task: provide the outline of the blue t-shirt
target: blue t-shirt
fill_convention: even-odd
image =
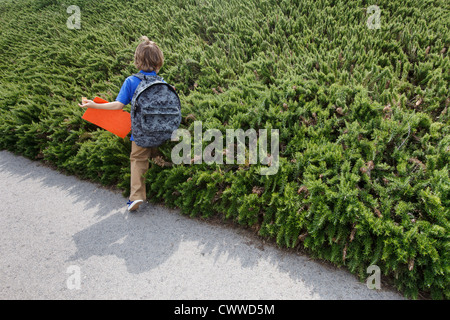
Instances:
[[[129,76],[124,82],[122,86],[116,99],[116,101],[118,101],[126,105],[130,103],[133,97],[134,93],[138,86],[141,81],[140,79],[134,76]],[[154,71],[150,72],[146,72],[141,70],[139,72],[145,75],[151,76],[155,76],[158,74]],[[131,134],[130,140],[134,142],[134,139],[132,135]]]

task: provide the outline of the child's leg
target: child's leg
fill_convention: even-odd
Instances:
[[[130,157],[131,174],[130,195],[129,199],[132,201],[139,200],[146,200],[146,191],[145,180],[143,176],[149,168],[149,158],[151,155],[153,148],[144,148],[139,146],[132,140],[132,147]]]
[[[139,146],[132,140],[132,148],[130,156],[131,176],[131,182],[130,195],[129,200],[133,201],[138,200],[146,200],[146,190],[145,179],[143,176],[149,168],[149,158],[153,158],[161,155],[161,154],[157,147],[153,148],[144,148]]]

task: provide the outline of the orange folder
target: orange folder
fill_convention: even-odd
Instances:
[[[88,108],[85,112],[82,117],[83,119],[92,123],[122,138],[125,138],[131,130],[131,118],[130,113],[122,110],[108,110]],[[93,101],[97,103],[107,103],[107,101],[96,96]]]

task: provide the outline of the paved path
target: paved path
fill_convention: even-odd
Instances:
[[[370,290],[354,276],[344,270],[317,263],[304,256],[284,251],[258,241],[244,230],[216,225],[180,215],[177,211],[158,206],[148,205],[138,213],[130,214],[125,209],[126,200],[121,194],[55,171],[40,164],[4,151],[0,151],[0,299],[285,299],[402,299],[401,295],[391,290]]]

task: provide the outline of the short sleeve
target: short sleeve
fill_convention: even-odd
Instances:
[[[124,104],[125,105],[129,104],[131,102],[133,95],[132,85],[130,77],[128,77],[124,82],[122,86],[116,99],[116,101],[118,101]]]

